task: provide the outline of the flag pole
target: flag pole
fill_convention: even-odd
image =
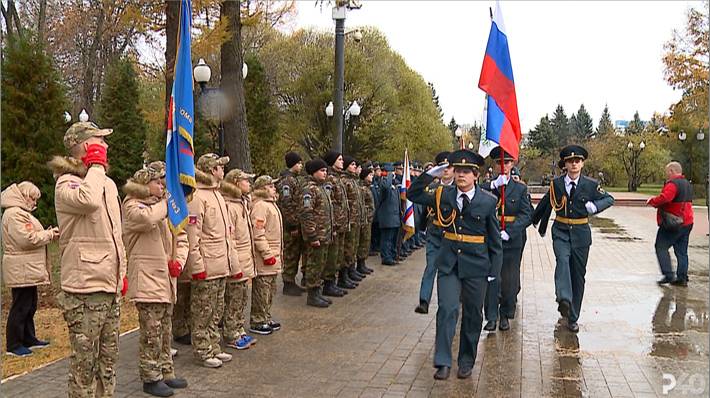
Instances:
[[[505,185],[500,186],[501,200],[501,229],[505,231]],[[504,153],[503,149],[499,143],[500,151],[500,166],[501,174],[507,176],[505,169]],[[492,22],[493,19],[493,12],[492,7],[489,7],[489,15]]]

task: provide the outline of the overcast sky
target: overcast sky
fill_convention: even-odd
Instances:
[[[654,111],[663,113],[680,98],[680,92],[672,90],[663,79],[662,45],[671,38],[673,29],[683,30],[686,19],[686,11],[690,6],[701,7],[700,1],[635,1],[631,2],[575,1],[502,1],[501,5],[509,42],[522,129],[525,134],[535,126],[544,114],[551,114],[560,103],[569,117],[583,103],[594,120],[595,128],[605,104],[609,104],[612,120],[631,119],[637,109],[643,120],[649,120]],[[453,115],[460,124],[480,121],[485,97],[477,85],[490,26],[489,7],[495,7],[495,1],[363,1],[362,9],[349,12],[345,29],[361,26],[375,26],[386,35],[392,48],[403,56],[407,63],[436,87],[447,123]],[[330,7],[318,8],[312,0],[298,1],[296,28],[311,27],[330,31],[335,30]]]

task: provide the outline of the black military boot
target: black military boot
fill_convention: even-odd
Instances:
[[[364,279],[364,275],[361,274],[356,271],[354,265],[352,265],[347,267],[347,269],[348,277],[352,280],[356,282],[360,282]]]
[[[353,284],[347,277],[347,271],[346,273],[344,268],[339,271],[337,286],[344,289],[354,289],[357,285]]]
[[[365,265],[365,260],[363,259],[361,260],[357,260],[356,270],[360,273],[366,275],[368,275],[372,273],[372,270],[368,269]]]
[[[337,288],[334,280],[326,280],[324,284],[322,295],[324,296],[339,297],[343,297],[344,295],[343,291]]]
[[[317,289],[317,293],[318,297],[319,298],[329,304],[329,305],[333,303],[330,299],[324,296],[323,295],[322,291],[323,289],[324,288],[320,287]]]
[[[374,269],[371,268],[367,266],[366,261],[366,259],[359,260],[359,262],[361,263],[360,267],[368,273],[370,274],[374,273]]]
[[[289,296],[301,296],[304,290],[304,289],[298,286],[295,282],[285,281],[283,283],[283,294]]]
[[[169,387],[161,380],[160,381],[148,383],[143,383],[143,391],[148,394],[159,397],[169,397],[175,394],[174,393],[173,389]]]
[[[308,288],[307,291],[307,305],[321,308],[325,308],[329,306],[329,304],[318,296],[318,288]]]

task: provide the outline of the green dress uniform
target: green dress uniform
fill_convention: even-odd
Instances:
[[[535,209],[532,220],[533,224],[540,224],[538,229],[541,236],[545,235],[548,221],[553,209],[556,214],[552,227],[553,249],[556,257],[555,278],[555,289],[558,308],[562,316],[568,319],[570,329],[577,331],[576,323],[579,317],[585,288],[585,277],[589,251],[592,241],[589,216],[600,212],[612,206],[615,199],[603,190],[596,180],[580,175],[575,182],[567,174],[554,179],[550,184],[550,188]],[[587,159],[587,151],[580,146],[571,145],[562,149],[560,156],[560,167],[564,166],[565,161],[576,158]]]
[[[438,273],[437,289],[439,302],[436,329],[434,366],[438,368],[450,368],[452,363],[451,347],[457,322],[460,302],[463,306],[463,316],[461,326],[458,357],[459,375],[469,376],[475,362],[478,342],[482,326],[482,312],[487,278],[499,274],[502,263],[502,246],[499,224],[496,215],[496,197],[475,185],[471,192],[464,193],[454,186],[439,186],[432,195],[425,190],[435,180],[430,174],[423,174],[412,183],[407,196],[412,202],[435,208],[437,220],[442,224],[443,237],[436,261]],[[450,155],[449,160],[454,167],[469,167],[477,169],[483,162],[483,158],[471,151],[459,150]]]
[[[485,316],[487,321],[494,322],[499,318],[514,319],[516,310],[517,296],[520,290],[520,274],[521,260],[526,238],[526,228],[530,225],[533,209],[526,184],[509,180],[504,189],[505,203],[501,201],[501,195],[503,188],[496,187],[491,183],[483,184],[482,188],[487,190],[498,198],[497,211],[499,222],[505,221],[505,231],[510,239],[503,241],[503,262],[500,275],[488,284],[485,303]],[[490,154],[491,159],[500,160],[500,147],[495,147]],[[503,152],[504,160],[515,160],[510,154]]]

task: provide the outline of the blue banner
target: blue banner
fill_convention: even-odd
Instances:
[[[188,221],[189,212],[187,204],[196,186],[194,164],[193,128],[194,124],[193,83],[191,56],[191,0],[181,0],[177,49],[174,72],[174,78],[169,106],[166,151],[166,178],[169,226],[175,235],[183,230]]]

